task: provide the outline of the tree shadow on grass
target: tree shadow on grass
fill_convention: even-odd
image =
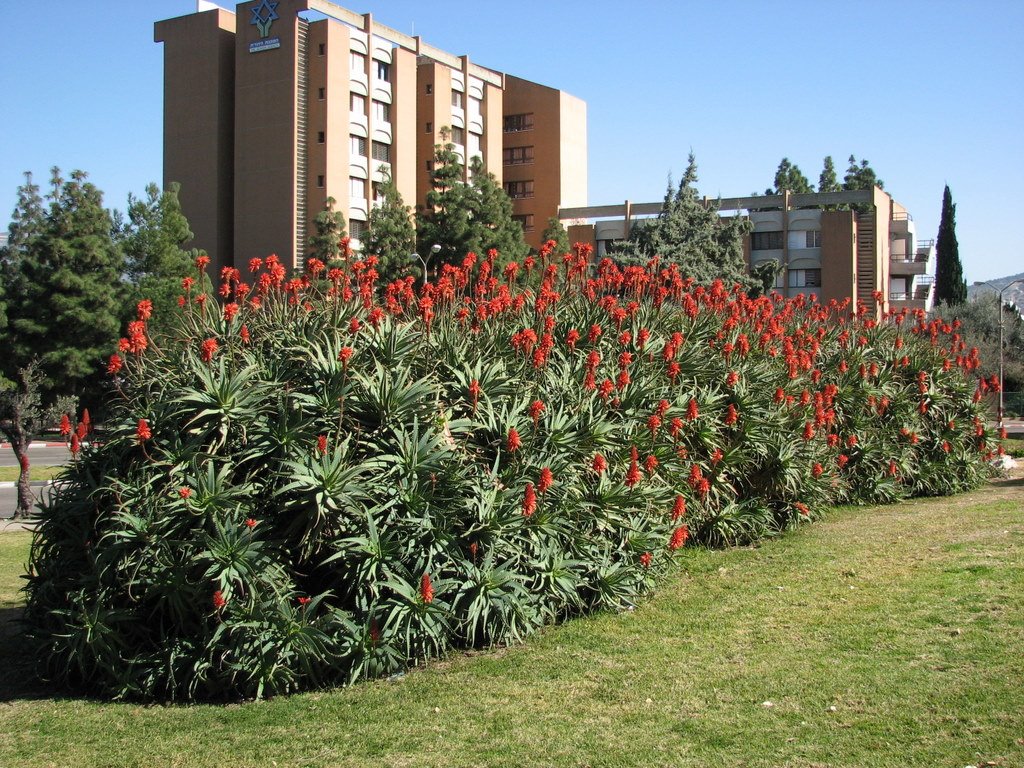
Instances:
[[[1015,476],[1017,477],[1002,478],[998,478],[991,480],[991,484],[997,487],[1003,488],[1014,487],[1020,487],[1024,486],[1024,476]]]
[[[32,643],[26,635],[23,620],[23,607],[0,608],[0,703],[8,703],[16,701],[59,700],[86,700],[94,698],[40,679],[38,664],[33,655]]]

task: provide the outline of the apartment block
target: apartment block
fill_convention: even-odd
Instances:
[[[913,220],[906,209],[880,188],[826,193],[768,195],[705,200],[708,205],[716,204],[723,215],[745,215],[752,224],[752,232],[745,238],[744,249],[750,267],[772,260],[780,267],[774,290],[783,295],[814,294],[823,302],[848,298],[861,299],[873,307],[875,291],[881,291],[887,298],[889,309],[931,309],[935,263],[934,241],[918,240]],[[634,224],[661,211],[662,203],[626,203],[618,205],[560,209],[560,218],[569,225],[570,239],[592,243],[598,256],[604,255],[615,241],[626,238]]]
[[[561,206],[586,204],[586,104],[568,94],[479,66],[467,56],[455,56],[376,21],[371,14],[359,14],[324,0],[254,0],[236,5],[234,12],[202,2],[196,13],[156,23],[154,38],[164,44],[164,183],[180,182],[182,207],[196,236],[190,246],[206,249],[217,268],[274,252],[293,267],[304,261],[315,218],[330,197],[345,216],[355,246],[365,232],[372,208],[382,202],[381,181],[390,176],[408,206],[425,206],[434,152],[445,130],[467,169],[475,156],[502,182],[505,170],[513,169],[514,182],[527,182],[517,164],[506,162],[508,147],[523,148],[523,131],[507,131],[509,115],[536,115],[529,131],[533,151],[528,194],[517,196],[515,206],[529,243],[537,249],[544,224]]]

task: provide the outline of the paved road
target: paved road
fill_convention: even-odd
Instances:
[[[6,485],[0,487],[0,520],[8,520],[12,518],[17,505],[17,487],[10,487]],[[37,501],[46,497],[51,492],[52,486],[48,483],[34,483],[32,489],[33,494]]]
[[[43,466],[61,465],[71,457],[68,448],[64,446],[56,447],[48,447],[34,444],[29,450],[29,458],[32,465]],[[5,445],[0,448],[0,466],[18,466],[18,462],[14,452],[9,446]]]

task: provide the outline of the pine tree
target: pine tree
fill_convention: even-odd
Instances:
[[[405,205],[397,186],[387,174],[379,186],[384,199],[381,205],[373,208],[369,214],[368,233],[363,242],[364,253],[376,255],[379,260],[377,271],[386,282],[403,275],[410,267],[410,255],[416,247],[416,233],[411,217],[411,209]]]
[[[813,192],[814,190],[808,179],[797,166],[784,157],[778,167],[774,179],[774,189],[770,188],[766,190],[766,194],[781,194],[785,189],[795,194],[804,194]]]
[[[435,145],[430,191],[426,194],[426,205],[417,211],[417,250],[427,261],[428,271],[443,262],[456,263],[475,247],[474,228],[471,221],[472,208],[464,178],[464,168],[452,142],[448,141],[449,131],[445,127],[441,132],[443,143]],[[434,257],[433,245],[441,246],[439,252]]]
[[[329,265],[347,258],[348,241],[346,234],[346,221],[343,213],[334,209],[336,201],[333,197],[328,197],[325,202],[325,207],[317,215],[314,220],[315,234],[309,237],[310,255]]]
[[[154,314],[149,326],[151,333],[161,331],[168,319],[173,316],[173,309],[181,292],[181,280],[193,270],[194,259],[201,252],[193,250],[184,250],[181,246],[194,237],[182,212],[178,196],[179,185],[174,183],[162,193],[154,183],[147,186],[144,199],[129,195],[126,220],[117,228],[119,240],[125,256],[128,286],[125,315],[131,320],[138,301],[148,299],[153,302]]]
[[[469,194],[471,209],[471,222],[474,233],[473,249],[483,254],[494,248],[500,254],[496,266],[502,266],[512,261],[518,261],[528,254],[529,249],[524,240],[522,225],[513,219],[513,203],[492,173],[487,172],[480,157],[474,157],[470,163],[471,180]]]
[[[1,374],[11,381],[33,360],[39,359],[44,400],[53,395],[89,392],[102,380],[101,365],[117,341],[123,296],[121,278],[125,271],[123,255],[112,237],[113,221],[102,205],[102,195],[82,171],[74,171],[66,182],[55,167],[52,178],[49,210],[36,223],[31,190],[22,189],[18,197],[29,204],[18,209],[12,218],[20,223],[12,254],[5,259],[4,277],[7,285],[8,303],[7,352],[0,363]]]
[[[947,184],[944,190],[941,216],[936,246],[936,267],[935,298],[936,302],[944,302],[950,305],[963,304],[967,298],[967,290],[958,250],[958,244],[955,229],[955,221],[956,205],[952,201],[950,189]]]
[[[548,220],[545,230],[543,231],[541,239],[542,243],[553,241],[556,243],[555,254],[563,254],[571,251],[571,246],[567,230],[561,222],[556,216],[552,216]]]
[[[619,260],[641,264],[658,255],[663,261],[678,264],[683,274],[705,285],[719,278],[730,284],[736,282],[753,289],[760,283],[748,277],[743,250],[743,238],[750,228],[749,222],[739,217],[720,217],[716,206],[706,204],[700,199],[695,185],[698,179],[695,158],[691,152],[684,177],[674,191],[670,180],[661,211],[657,218],[636,222],[627,241],[616,245],[612,254]]]
[[[867,159],[862,159],[859,164],[854,155],[851,154],[848,161],[849,165],[844,178],[843,189],[848,191],[857,190],[869,190],[876,186],[884,189],[884,182],[877,175]]]
[[[841,191],[832,157],[826,156],[823,162],[823,168],[819,176],[818,187],[818,193],[824,193],[836,192]]]

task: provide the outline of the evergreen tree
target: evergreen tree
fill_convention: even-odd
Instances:
[[[123,255],[112,237],[113,223],[109,212],[102,207],[102,195],[82,171],[74,171],[66,182],[54,168],[49,209],[41,218],[34,211],[35,198],[30,188],[19,190],[19,207],[12,218],[19,225],[13,245],[6,250],[4,273],[8,299],[7,352],[0,361],[0,372],[9,381],[17,381],[20,371],[38,358],[44,401],[58,394],[79,394],[102,381],[102,365],[118,338],[122,297],[120,280],[125,271]]]
[[[967,298],[967,289],[959,254],[955,226],[956,205],[952,201],[950,189],[947,184],[944,190],[941,216],[936,246],[936,267],[935,298],[936,302],[944,302],[950,305],[963,304]]]
[[[728,283],[737,282],[753,289],[761,282],[748,277],[743,250],[743,238],[750,228],[749,222],[739,217],[719,217],[717,206],[707,205],[700,199],[696,188],[697,170],[695,159],[691,152],[684,177],[674,191],[670,178],[662,209],[657,218],[636,222],[627,240],[613,247],[613,254],[618,260],[642,264],[657,255],[664,261],[678,264],[682,272],[702,285],[719,278]]]
[[[542,234],[541,241],[545,243],[553,240],[556,244],[554,253],[563,254],[571,251],[571,246],[567,230],[560,220],[557,216],[553,216],[548,219],[546,227]]]
[[[417,250],[427,261],[428,271],[442,262],[457,263],[476,246],[474,227],[471,221],[473,207],[470,203],[468,189],[464,181],[464,168],[452,142],[448,141],[449,129],[443,128],[441,132],[443,143],[435,145],[431,186],[426,196],[426,205],[417,211]],[[434,244],[441,247],[435,257],[433,250]]]
[[[823,162],[823,168],[819,176],[818,189],[818,193],[826,193],[841,191],[832,157],[826,156]]]
[[[154,183],[147,186],[144,199],[128,195],[127,221],[118,226],[118,236],[125,258],[128,286],[125,316],[132,320],[137,302],[146,298],[153,302],[154,314],[149,326],[150,332],[159,331],[173,314],[173,308],[181,291],[181,279],[192,271],[195,257],[199,255],[199,251],[186,251],[181,246],[194,237],[182,212],[178,195],[179,185],[174,183],[162,193]]]
[[[513,261],[518,261],[528,254],[529,249],[524,240],[522,225],[513,218],[513,203],[494,176],[486,170],[481,159],[475,156],[470,163],[471,181],[468,192],[471,209],[471,223],[473,231],[473,249],[483,255],[493,248],[499,252],[498,267]]]
[[[310,255],[328,264],[348,258],[348,241],[346,233],[346,221],[343,213],[334,209],[336,201],[333,197],[328,197],[325,202],[325,207],[317,215],[314,220],[315,234],[309,237]]]
[[[774,189],[770,188],[766,190],[766,194],[781,194],[784,190],[788,190],[792,193],[797,194],[812,193],[814,189],[807,178],[797,166],[784,157],[778,167],[774,179]]]
[[[397,186],[387,174],[379,186],[384,198],[381,205],[373,208],[369,214],[368,233],[363,242],[364,253],[377,255],[379,261],[377,270],[384,280],[389,281],[401,276],[408,271],[410,264],[410,255],[416,247],[416,233],[411,217],[411,209],[405,205]]]
[[[884,182],[877,175],[867,159],[862,159],[859,164],[854,155],[850,154],[849,159],[849,165],[844,178],[843,189],[848,191],[857,190],[868,190],[875,186],[884,189]]]

